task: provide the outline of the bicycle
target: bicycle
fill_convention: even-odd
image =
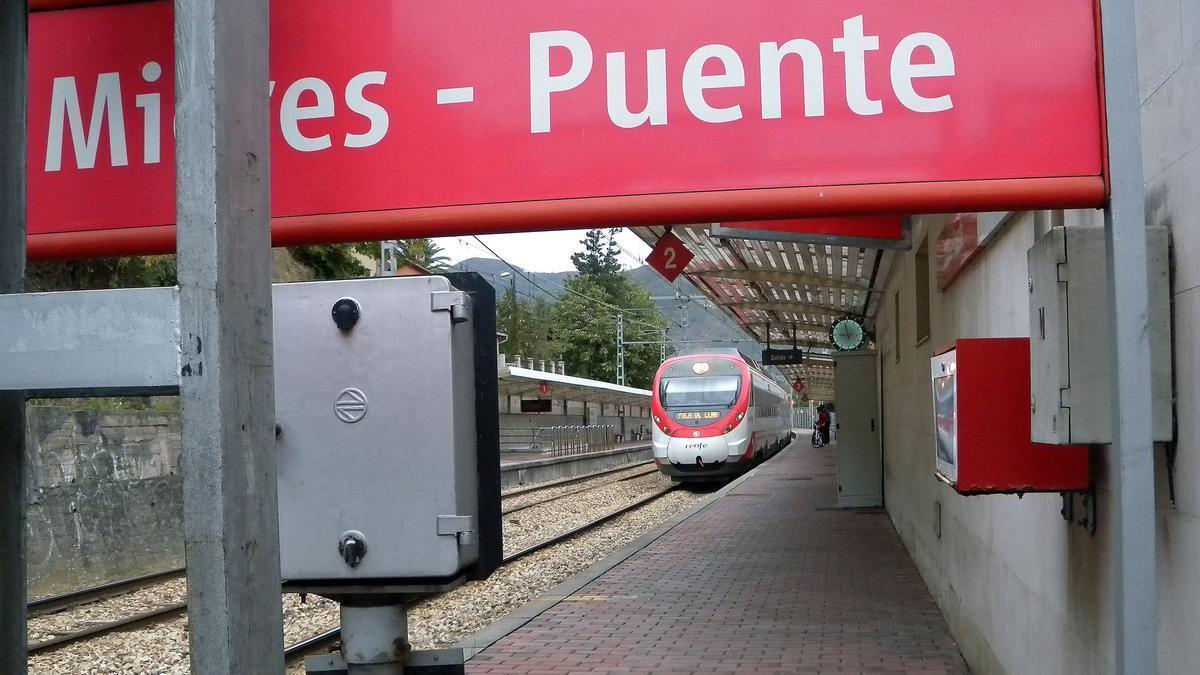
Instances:
[[[823,439],[819,429],[815,428],[814,427],[810,441],[813,448],[817,448],[824,447],[828,445]]]

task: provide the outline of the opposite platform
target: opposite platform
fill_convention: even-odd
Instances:
[[[549,595],[529,605],[538,614],[482,651],[467,664],[468,673],[658,673],[707,672],[742,673],[969,673],[944,621],[883,511],[837,510],[834,451],[830,448],[812,450],[803,439],[657,538],[648,536],[641,548],[568,595]]]

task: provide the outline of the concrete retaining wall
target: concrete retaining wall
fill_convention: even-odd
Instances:
[[[651,460],[653,456],[652,448],[648,441],[646,445],[578,456],[547,458],[522,461],[517,464],[502,466],[501,473],[501,488],[509,488],[524,484],[541,482],[606,470],[627,464]]]
[[[27,434],[27,522],[29,597],[39,597],[183,565],[182,508],[182,478],[178,470],[181,447],[179,414],[172,412],[144,411],[112,412],[71,410],[49,406],[29,406]],[[649,447],[604,453],[562,461],[539,461],[502,473],[504,487],[602,470],[651,457]],[[520,426],[542,416],[502,416],[503,427]],[[558,423],[581,424],[583,418],[548,416]]]
[[[180,432],[178,415],[151,411],[120,412],[72,411],[57,407],[29,406],[27,433],[27,524],[29,597],[36,597],[183,565],[182,512],[182,481],[179,474]]]

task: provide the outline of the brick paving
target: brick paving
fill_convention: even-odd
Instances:
[[[467,673],[715,673],[944,674],[969,672],[935,604],[884,513],[836,510],[835,464],[831,447],[816,450],[796,444],[718,501],[474,657],[467,665]]]

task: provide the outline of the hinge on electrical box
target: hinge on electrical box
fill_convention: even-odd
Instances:
[[[470,317],[470,303],[468,295],[461,291],[432,292],[431,311],[449,311],[453,323],[460,323],[468,321]]]
[[[1087,529],[1090,535],[1094,536],[1097,529],[1097,507],[1095,490],[1094,489],[1083,492],[1061,492],[1063,503],[1060,513],[1065,521],[1079,525]],[[1081,501],[1077,506],[1076,502],[1077,495]]]
[[[437,517],[437,536],[457,536],[461,545],[470,545],[475,543],[476,537],[474,526],[474,520],[473,516],[441,515]]]

